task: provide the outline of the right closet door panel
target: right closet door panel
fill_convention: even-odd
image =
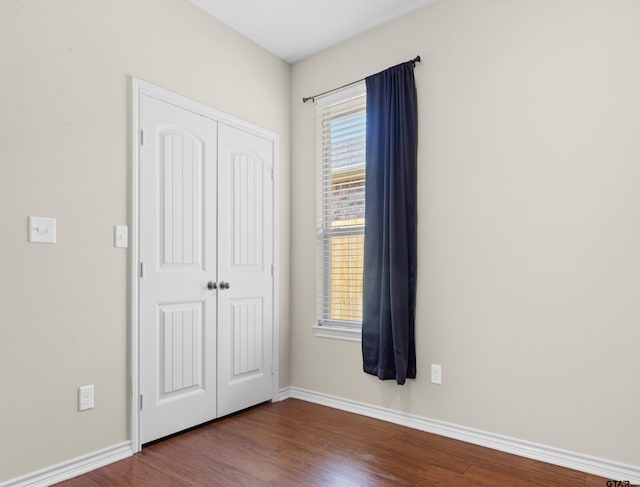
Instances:
[[[218,249],[218,382],[218,417],[272,399],[273,339],[274,188],[273,176],[274,146],[273,142],[238,128],[219,123],[218,134]]]

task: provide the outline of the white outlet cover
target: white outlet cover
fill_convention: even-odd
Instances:
[[[56,218],[29,216],[29,242],[38,243],[56,243]]]
[[[94,408],[94,386],[92,383],[91,385],[81,386],[79,389],[78,403],[78,407],[79,411],[90,409]]]
[[[442,384],[442,366],[438,364],[431,364],[431,382],[434,384]]]

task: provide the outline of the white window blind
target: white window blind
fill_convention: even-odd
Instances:
[[[360,327],[362,319],[362,286],[364,235],[365,156],[366,150],[366,103],[365,84],[360,84],[317,100],[317,118],[318,214],[318,321],[320,325]]]

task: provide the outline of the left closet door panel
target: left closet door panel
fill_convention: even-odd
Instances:
[[[144,94],[141,100],[141,127],[143,131],[140,162],[140,257],[141,267],[139,312],[140,316],[140,387],[142,407],[140,414],[141,443],[145,443],[205,422],[217,417],[216,389],[217,372],[216,341],[216,290],[208,288],[208,283],[217,280],[216,216],[217,210],[217,122]]]

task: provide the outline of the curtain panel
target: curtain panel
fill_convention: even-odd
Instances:
[[[404,384],[407,378],[416,378],[415,329],[415,312],[417,265],[417,99],[414,76],[414,61],[395,66],[375,75],[366,78],[367,108],[365,219],[362,345],[364,371],[383,380],[396,380],[397,384]]]

